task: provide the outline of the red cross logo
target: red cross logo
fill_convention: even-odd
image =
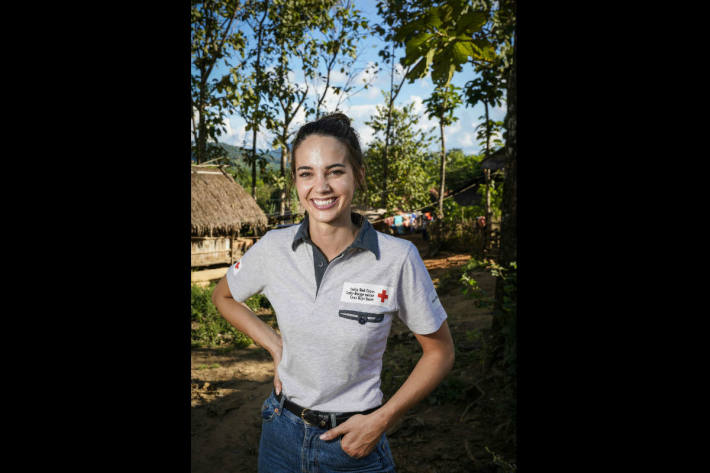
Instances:
[[[235,265],[235,269],[239,269],[240,262],[237,262]]]
[[[378,296],[384,304],[385,298],[386,300],[389,296],[387,294],[385,289],[383,289],[381,293],[377,294],[377,298]]]

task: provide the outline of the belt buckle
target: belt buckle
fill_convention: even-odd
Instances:
[[[304,408],[301,413],[300,416],[303,421],[307,424],[310,425],[314,425],[305,419],[304,415],[307,410],[310,410],[306,408]]]

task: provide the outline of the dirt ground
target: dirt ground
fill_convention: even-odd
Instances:
[[[483,329],[490,327],[492,316],[490,308],[478,307],[457,289],[443,290],[438,286],[442,276],[451,269],[465,264],[471,256],[463,254],[441,253],[434,258],[426,258],[426,246],[419,235],[407,236],[417,245],[439,293],[457,349],[457,359],[453,370],[442,385],[387,432],[398,473],[445,473],[494,471],[485,460],[492,456],[484,449],[486,441],[479,417],[479,399],[486,396],[477,383],[480,367],[476,353],[480,348],[480,338],[476,336]],[[196,473],[236,472],[253,473],[257,471],[257,451],[261,425],[260,406],[272,389],[274,369],[268,352],[252,344],[247,348],[222,351],[207,349],[193,349],[191,369],[191,472]],[[384,357],[382,389],[386,400],[402,384],[420,356],[421,351],[413,336],[402,322],[395,317]],[[488,273],[473,274],[484,291],[493,296],[495,281]],[[259,316],[269,317],[266,311]]]

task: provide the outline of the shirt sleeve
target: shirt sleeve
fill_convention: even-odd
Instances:
[[[267,261],[268,233],[259,239],[254,245],[250,247],[238,261],[231,265],[226,274],[226,279],[233,298],[237,301],[242,302],[254,295],[265,291],[267,283],[268,269]]]
[[[415,246],[410,243],[408,252],[400,272],[399,285],[397,293],[399,309],[398,316],[412,332],[419,334],[429,334],[437,331],[441,326],[447,315],[439,299],[430,276]]]

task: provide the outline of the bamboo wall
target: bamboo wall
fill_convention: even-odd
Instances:
[[[191,237],[191,267],[195,268],[221,264],[230,265],[241,257],[246,251],[250,247],[254,244],[257,238],[242,237],[238,238],[222,237]]]

